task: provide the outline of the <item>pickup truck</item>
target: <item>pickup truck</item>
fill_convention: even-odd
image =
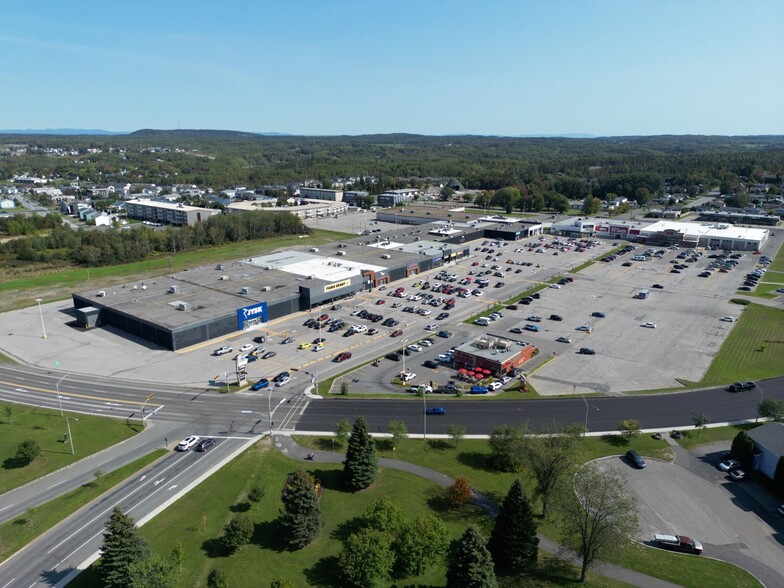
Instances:
[[[654,543],[659,547],[670,550],[696,554],[701,554],[703,550],[701,543],[686,536],[679,535],[654,534]]]

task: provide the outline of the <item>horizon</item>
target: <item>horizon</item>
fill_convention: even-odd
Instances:
[[[7,91],[0,98],[0,127],[11,130],[87,130],[126,134],[112,129],[219,130],[246,129],[283,129],[241,132],[303,136],[369,135],[402,133],[429,136],[562,137],[608,137],[673,135],[747,136],[784,135],[784,78],[776,76],[784,50],[784,37],[760,31],[759,23],[784,26],[784,4],[778,0],[758,0],[752,3],[666,0],[634,3],[612,0],[546,2],[493,0],[477,4],[465,0],[418,2],[412,0],[273,3],[236,0],[220,5],[204,1],[175,0],[164,4],[141,0],[127,6],[83,0],[83,11],[53,0],[32,3],[4,3],[0,8],[5,25],[0,44],[10,59],[6,77],[25,91]]]

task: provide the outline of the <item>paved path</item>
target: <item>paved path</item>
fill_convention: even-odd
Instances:
[[[636,586],[644,588],[675,588],[677,585],[628,569],[610,564],[600,563],[597,567],[597,571],[603,575]],[[326,451],[306,449],[300,446],[289,436],[277,435],[274,440],[274,445],[289,457],[307,461],[307,454],[312,453],[316,462],[335,463],[342,463],[344,455],[339,453]],[[407,472],[424,478],[444,487],[450,486],[454,482],[452,478],[441,473],[412,463],[388,458],[379,458],[380,466]],[[581,561],[576,554],[546,536],[539,534],[539,546],[541,550],[567,560],[574,565],[579,566]],[[479,494],[474,493],[474,501],[478,504],[493,517],[497,516],[499,509],[495,503]]]

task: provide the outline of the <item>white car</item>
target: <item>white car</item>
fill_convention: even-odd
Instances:
[[[249,343],[243,345],[237,350],[241,353],[244,353],[249,352],[254,349],[253,345]]]
[[[232,347],[226,346],[222,346],[214,351],[213,354],[215,356],[219,356],[227,354],[232,352],[233,351]]]
[[[419,344],[423,346],[428,347],[432,346],[434,342],[432,340],[428,339],[425,339],[419,342]]]
[[[740,462],[736,460],[732,459],[727,460],[722,462],[717,466],[720,470],[728,472],[740,468]]]
[[[284,376],[284,377],[278,380],[276,384],[279,388],[283,386],[291,381],[291,378],[288,376]]]
[[[257,347],[252,351],[253,355],[258,355],[262,354],[266,351],[265,347],[261,346]]]
[[[355,325],[351,328],[353,328],[355,332],[360,333],[367,331],[367,326],[363,325],[359,324],[361,325]]]
[[[422,316],[428,316],[433,313],[432,312],[432,311],[428,309],[422,309],[417,312]]]
[[[473,292],[473,296],[480,297],[484,295],[484,293],[480,290],[476,290]]]
[[[591,332],[591,327],[588,325],[581,325],[576,328],[576,330],[586,332]]]
[[[504,385],[505,385],[512,381],[512,378],[509,376],[502,376],[500,379],[501,384]]]
[[[411,344],[407,346],[408,349],[415,352],[418,352],[422,351],[422,347],[419,345],[415,344]]]
[[[351,313],[351,316],[358,316],[360,314],[361,310],[356,310]]]
[[[650,322],[645,322],[641,324],[641,327],[650,328],[657,328],[657,327],[656,323]]]
[[[200,439],[198,436],[189,436],[184,439],[177,445],[176,450],[179,451],[187,451],[194,447],[199,443]]]
[[[401,378],[404,382],[408,382],[416,378],[416,374],[411,372],[406,372],[401,374]]]
[[[495,391],[501,389],[503,385],[501,382],[495,381],[487,385],[487,388],[492,391]]]
[[[552,284],[548,287],[554,289],[560,289],[561,287],[561,285],[557,284]]]
[[[434,324],[427,324],[424,329],[428,331],[433,331],[437,330],[438,326]]]
[[[725,322],[734,322],[735,320],[735,318],[731,316],[724,316],[719,319],[719,320]]]
[[[436,359],[441,362],[446,363],[448,363],[452,361],[452,357],[448,355],[444,354],[439,354]]]

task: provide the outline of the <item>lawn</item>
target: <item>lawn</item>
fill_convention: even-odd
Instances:
[[[784,244],[779,249],[776,255],[773,259],[773,261],[768,267],[769,270],[774,270],[784,272]]]
[[[130,422],[116,419],[69,413],[64,413],[69,416],[75,455],[71,454],[70,443],[64,440],[66,422],[57,411],[23,405],[0,402],[0,459],[2,470],[0,477],[0,494],[8,491],[75,462],[137,434],[144,428],[138,421]],[[21,467],[15,458],[18,445],[26,439],[32,439],[39,444],[42,454],[29,465]]]
[[[706,386],[720,385],[742,380],[755,380],[775,377],[784,374],[784,311],[780,309],[754,304],[747,305],[699,384]]]
[[[0,280],[0,293],[4,294],[0,307],[0,312],[28,306],[33,298],[40,297],[48,302],[69,297],[73,290],[86,288],[89,282],[95,289],[136,279],[147,279],[191,267],[261,254],[276,249],[282,249],[304,244],[311,246],[321,245],[351,236],[343,233],[313,229],[308,237],[301,239],[297,236],[246,241],[170,255],[160,254],[139,262],[119,265],[89,268],[89,277],[87,268],[65,269],[61,267],[41,268],[39,274]]]
[[[77,510],[168,452],[160,448],[135,461],[96,479],[93,483],[84,485],[38,507],[28,510],[24,515],[0,525],[0,561],[4,560],[34,539]]]
[[[691,449],[697,446],[711,443],[719,441],[726,441],[731,442],[740,430],[748,431],[758,426],[757,424],[741,424],[719,427],[705,428],[698,433],[696,430],[692,431],[683,431],[684,437],[676,441],[682,446],[687,449]]]
[[[342,586],[336,575],[336,559],[341,549],[341,541],[354,527],[355,519],[365,511],[373,498],[383,495],[395,497],[409,517],[435,512],[447,526],[451,537],[457,537],[471,523],[479,524],[485,536],[489,534],[491,521],[478,507],[470,506],[456,511],[444,507],[441,488],[421,478],[394,470],[382,469],[377,482],[368,490],[357,493],[347,493],[340,484],[342,466],[338,464],[307,464],[307,468],[325,487],[320,503],[327,523],[319,537],[308,547],[295,551],[288,550],[281,544],[275,523],[281,507],[279,495],[287,475],[300,464],[269,448],[263,441],[241,455],[142,528],[141,533],[147,537],[156,553],[168,554],[177,542],[182,542],[186,555],[177,585],[182,587],[203,586],[210,571],[216,567],[226,573],[229,587],[267,587],[274,578],[288,579],[295,587],[318,586]],[[252,542],[233,555],[226,555],[217,539],[224,524],[237,512],[245,512],[256,525]],[[500,586],[560,586],[573,584],[579,576],[575,568],[548,561],[538,576],[525,580],[504,578]],[[421,576],[405,579],[404,586],[444,586],[446,565],[439,564]],[[76,588],[98,585],[94,566],[69,585]],[[260,485],[266,493],[257,507],[249,505],[246,495],[253,485]],[[592,576],[587,586],[619,587],[625,584]],[[395,586],[401,583],[383,582],[379,586]]]

